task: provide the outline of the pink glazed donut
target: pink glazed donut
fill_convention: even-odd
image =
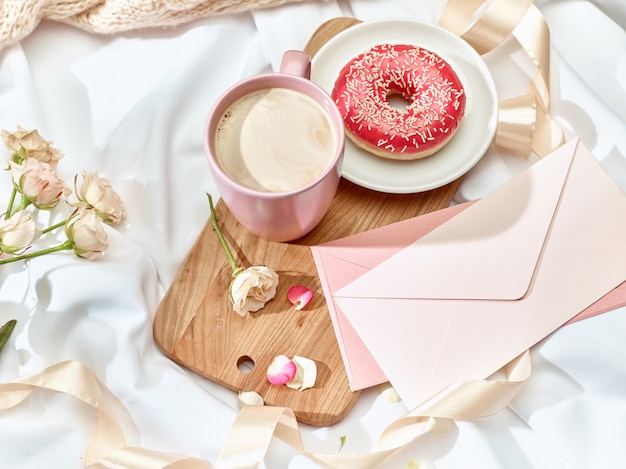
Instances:
[[[462,83],[450,65],[438,55],[426,49],[411,45],[395,44],[380,44],[354,58],[342,68],[335,83],[332,95],[343,118],[347,136],[359,147],[377,156],[397,160],[413,160],[426,157],[441,149],[454,135],[465,113],[466,97]],[[389,96],[399,93],[407,102],[407,107],[400,109],[389,104]]]

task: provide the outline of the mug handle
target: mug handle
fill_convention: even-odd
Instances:
[[[311,58],[309,54],[303,51],[295,50],[289,50],[284,53],[281,63],[280,69],[280,73],[290,74],[303,77],[310,80],[311,66]]]

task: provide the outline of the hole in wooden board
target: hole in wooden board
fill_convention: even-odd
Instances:
[[[252,371],[254,369],[255,365],[254,360],[250,357],[246,355],[239,357],[237,361],[237,367],[241,373],[248,373]]]

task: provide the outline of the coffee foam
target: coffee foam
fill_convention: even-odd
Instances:
[[[337,137],[334,128],[322,106],[312,98],[300,92],[284,88],[272,88],[255,91],[234,102],[221,117],[215,135],[215,151],[220,166],[231,178],[252,189],[269,192],[281,192],[294,190],[312,182],[329,167],[336,151]]]

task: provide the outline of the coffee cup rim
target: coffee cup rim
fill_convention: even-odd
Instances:
[[[238,190],[249,195],[266,199],[280,198],[306,191],[322,182],[331,171],[341,169],[336,167],[344,152],[345,136],[342,118],[332,98],[318,85],[305,77],[277,72],[272,72],[246,78],[225,90],[214,103],[205,121],[203,141],[206,156],[212,169],[222,177],[238,188]],[[316,100],[324,109],[334,125],[337,139],[335,152],[329,164],[315,180],[305,185],[292,190],[277,192],[261,191],[250,188],[233,179],[223,170],[217,161],[213,149],[213,136],[218,121],[225,109],[239,98],[256,91],[270,88],[284,88],[302,92]],[[314,96],[302,90],[302,86],[316,91]],[[320,102],[319,96],[323,98],[324,102]],[[292,86],[283,86],[286,84],[292,84]]]

